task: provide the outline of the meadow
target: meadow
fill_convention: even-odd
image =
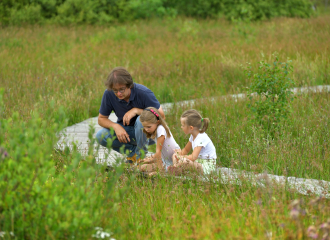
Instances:
[[[152,89],[161,103],[198,99],[193,107],[212,120],[208,133],[216,146],[219,166],[235,168],[260,173],[265,172],[280,175],[330,180],[329,146],[330,93],[306,94],[297,95],[292,104],[291,113],[285,122],[280,136],[274,139],[270,138],[251,120],[252,116],[247,106],[248,100],[223,99],[218,96],[245,92],[250,83],[242,71],[249,61],[255,70],[260,60],[273,61],[273,53],[277,52],[281,60],[291,59],[294,70],[292,74],[296,87],[330,84],[330,51],[329,47],[330,31],[330,15],[325,14],[311,19],[279,18],[264,22],[246,23],[230,23],[224,20],[200,20],[181,18],[132,22],[123,25],[62,27],[50,25],[19,27],[7,27],[0,30],[0,87],[4,89],[0,97],[1,116],[0,155],[0,193],[3,197],[0,203],[0,231],[8,239],[73,239],[96,239],[94,227],[100,227],[115,239],[320,239],[329,239],[330,229],[330,207],[328,199],[313,195],[303,196],[292,190],[266,182],[266,187],[257,187],[245,182],[241,185],[201,182],[196,179],[185,180],[174,178],[141,179],[134,175],[125,174],[122,167],[116,167],[114,172],[105,172],[105,166],[97,165],[91,152],[87,157],[80,156],[76,150],[59,152],[53,149],[56,138],[55,133],[64,127],[97,115],[107,75],[114,66],[125,66],[131,73],[135,81]],[[171,113],[166,116],[166,120],[179,144],[183,147],[188,138],[180,131],[179,116],[188,107],[174,107]],[[207,97],[215,97],[213,102],[208,101]]]
[[[124,66],[131,72],[136,82],[143,84],[152,89],[161,103],[242,92],[249,85],[241,68],[248,62],[255,66],[262,59],[271,62],[273,52],[278,52],[281,60],[292,59],[294,68],[293,76],[297,86],[329,84],[329,15],[319,17],[308,19],[296,19],[280,18],[265,22],[231,24],[223,20],[170,19],[132,22],[131,24],[105,27],[89,26],[72,27],[34,26],[26,28],[12,27],[1,29],[0,42],[0,84],[5,90],[4,97],[6,102],[5,117],[10,116],[12,112],[18,111],[23,118],[27,118],[32,110],[42,101],[49,102],[54,99],[56,112],[57,106],[64,106],[69,114],[69,123],[72,124],[98,114],[100,100],[105,89],[104,84],[107,75],[114,66]]]

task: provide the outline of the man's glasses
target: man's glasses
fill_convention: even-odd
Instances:
[[[123,93],[125,92],[126,88],[127,87],[117,90],[112,90],[116,95],[118,92],[122,94]]]

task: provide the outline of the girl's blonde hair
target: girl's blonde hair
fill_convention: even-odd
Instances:
[[[186,125],[195,127],[199,129],[200,133],[204,133],[207,129],[210,121],[209,118],[202,118],[201,114],[196,110],[195,109],[191,109],[186,111],[182,114],[181,118],[185,120],[185,123]]]
[[[140,116],[140,120],[141,124],[143,122],[153,123],[157,124],[158,122],[157,116],[152,112],[149,110],[153,110],[158,116],[159,120],[159,124],[160,124],[165,128],[167,137],[171,137],[170,131],[169,128],[157,109],[153,107],[149,107],[145,109],[144,110]],[[157,129],[154,133],[151,134],[146,132],[144,128],[143,131],[146,134],[147,138],[155,138],[157,133]]]

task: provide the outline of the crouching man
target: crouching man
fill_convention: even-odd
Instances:
[[[154,107],[158,109],[163,118],[165,118],[163,110],[153,92],[146,87],[140,84],[134,83],[130,74],[124,67],[116,67],[110,73],[105,83],[107,88],[103,95],[97,123],[104,128],[97,132],[96,136],[97,142],[103,146],[107,147],[108,141],[113,140],[110,146],[115,151],[120,152],[120,148],[124,145],[124,152],[128,152],[127,163],[135,164],[139,162],[141,155],[141,150],[147,151],[146,145],[148,140],[143,132],[143,127],[139,119],[143,109],[150,107]],[[112,111],[114,111],[117,117],[117,122],[113,122],[108,118]],[[112,136],[110,129],[114,129],[114,133]],[[148,144],[155,144],[152,140]]]

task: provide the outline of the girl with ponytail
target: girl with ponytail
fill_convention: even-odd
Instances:
[[[176,150],[176,152],[173,156],[173,163],[174,167],[188,168],[197,170],[200,173],[209,174],[215,170],[216,162],[217,157],[216,152],[214,145],[209,137],[205,132],[207,129],[210,122],[208,118],[203,118],[197,110],[192,109],[184,112],[180,118],[182,131],[186,134],[190,134],[189,140],[185,147],[181,150]],[[188,155],[191,150],[193,150],[192,154]]]

